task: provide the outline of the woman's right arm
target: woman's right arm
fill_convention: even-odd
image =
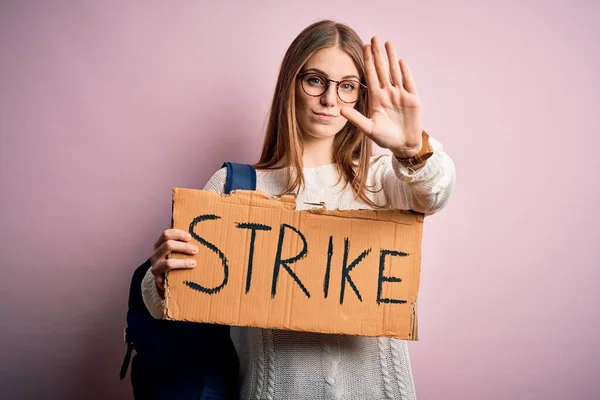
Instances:
[[[164,316],[164,292],[165,272],[175,269],[188,268],[193,268],[196,263],[192,260],[186,260],[170,258],[168,256],[173,252],[185,254],[195,254],[198,250],[197,246],[187,243],[191,239],[191,235],[183,230],[173,229],[167,229],[160,236],[153,248],[150,258],[151,267],[147,272],[142,281],[141,288],[143,300],[148,310],[153,317],[161,320]],[[212,190],[221,194],[224,193],[224,188],[226,176],[226,169],[221,167],[211,178],[205,186],[203,190]]]

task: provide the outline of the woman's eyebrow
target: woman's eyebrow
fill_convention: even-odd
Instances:
[[[316,72],[321,74],[328,78],[329,78],[328,74],[321,70],[316,68],[310,68],[303,72]],[[361,80],[360,79],[358,76],[354,75],[348,75],[343,77],[340,79],[344,80],[353,78],[357,80]]]

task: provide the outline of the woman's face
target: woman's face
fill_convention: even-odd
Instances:
[[[306,93],[302,86],[303,78],[305,87],[310,90],[308,85],[312,85],[312,93],[320,91],[316,87],[325,83],[316,78],[310,76],[296,78],[296,111],[298,123],[302,134],[321,139],[335,136],[345,125],[347,121],[340,113],[340,109],[345,106],[354,107],[355,103],[343,103],[338,96],[336,83],[332,82],[322,95],[314,97]],[[319,50],[308,60],[301,72],[315,72],[326,78],[338,81],[346,79],[360,81],[359,74],[352,58],[339,47],[335,46]],[[350,89],[348,84],[344,90]],[[341,95],[344,88],[340,88]]]

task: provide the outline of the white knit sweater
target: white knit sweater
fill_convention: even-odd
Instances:
[[[240,357],[242,389],[241,398],[245,400],[292,400],[340,399],[351,400],[416,399],[406,341],[393,339],[286,331],[254,328],[232,327],[232,338]],[[430,138],[434,154],[420,171],[409,171],[392,156],[382,156],[370,169],[368,183],[383,187],[382,191],[368,196],[378,204],[382,204],[389,200],[392,208],[413,210],[433,214],[442,208],[448,201],[455,182],[455,168],[453,162],[444,152],[440,142]],[[297,196],[296,210],[311,208],[306,203],[324,202],[327,208],[344,210],[371,208],[365,203],[355,198],[350,187],[342,189],[343,183],[335,185],[338,177],[335,164],[304,169],[305,187]],[[279,194],[284,190],[286,177],[285,169],[268,171],[257,170],[257,189],[271,195]],[[163,318],[163,307],[152,276],[149,272],[142,282],[143,299],[151,314],[156,318]],[[204,188],[223,194],[226,172],[224,168],[217,171]]]

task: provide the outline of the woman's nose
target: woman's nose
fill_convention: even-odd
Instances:
[[[337,95],[337,86],[336,84],[332,82],[329,86],[325,92],[321,97],[321,103],[326,106],[330,107],[336,105],[338,100]]]

